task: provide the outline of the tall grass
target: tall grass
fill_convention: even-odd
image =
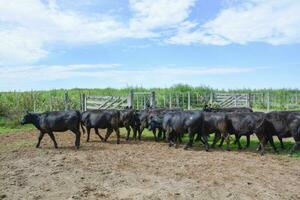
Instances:
[[[252,104],[252,107],[257,110],[267,110],[266,102],[268,93],[271,99],[271,109],[278,110],[295,109],[299,105],[300,108],[300,95],[299,96],[299,101],[297,96],[300,92],[300,90],[296,89],[259,89],[253,90],[249,89],[227,90],[221,90],[215,89],[205,86],[194,87],[182,84],[178,84],[168,88],[154,88],[130,87],[119,89],[114,88],[92,89],[82,89],[76,88],[67,90],[63,89],[56,89],[44,91],[30,91],[20,92],[16,91],[6,92],[0,92],[0,117],[4,118],[12,123],[8,126],[14,126],[22,114],[26,111],[33,111],[40,112],[54,110],[64,110],[64,95],[67,91],[69,100],[69,108],[74,109],[80,109],[80,94],[94,95],[121,96],[127,96],[131,90],[139,92],[146,92],[155,91],[157,99],[159,105],[163,105],[163,96],[166,97],[170,94],[180,94],[188,92],[195,93],[200,96],[208,96],[212,92],[246,93],[257,94],[253,96],[255,100]],[[195,107],[197,108],[203,105],[201,104]],[[293,106],[297,106],[294,109]]]

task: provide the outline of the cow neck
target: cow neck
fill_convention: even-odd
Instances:
[[[32,122],[34,126],[38,129],[41,129],[40,122],[40,116],[37,114],[32,115],[35,116],[33,118],[33,122]]]

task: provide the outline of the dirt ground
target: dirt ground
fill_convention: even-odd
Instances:
[[[255,152],[243,151],[239,152],[235,151],[227,152],[221,149],[213,150],[209,152],[203,151],[203,147],[199,147],[192,150],[186,151],[181,148],[177,149],[169,148],[167,144],[154,142],[149,140],[140,142],[131,141],[127,142],[122,138],[121,144],[117,146],[115,137],[110,138],[108,143],[99,142],[99,138],[95,134],[91,134],[91,142],[87,143],[83,137],[80,150],[76,150],[73,146],[75,138],[71,133],[55,133],[59,148],[53,149],[53,143],[46,134],[39,149],[35,149],[36,133],[31,131],[26,133],[4,134],[0,135],[0,199],[143,199],[252,199],[300,199],[300,160],[283,156],[268,154],[262,157]]]

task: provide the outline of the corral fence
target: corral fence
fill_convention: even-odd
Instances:
[[[209,104],[215,107],[229,108],[232,107],[250,107],[255,109],[271,111],[272,110],[291,110],[300,109],[300,94],[288,95],[283,96],[281,95],[276,95],[268,93],[240,93],[212,92],[208,93],[186,92],[178,92],[166,94],[162,94],[154,92],[136,92],[132,91],[126,96],[91,96],[83,94],[81,96],[81,110],[102,109],[123,109],[126,107],[131,107],[137,109],[144,109],[149,106],[153,107],[180,108],[187,110],[203,108],[205,104]]]
[[[41,91],[32,91],[28,92],[12,92],[8,94],[0,93],[0,115],[9,115],[12,113],[23,113],[26,111],[40,112],[49,111],[75,109],[85,110],[92,109],[123,109],[127,106],[137,109],[143,109],[149,106],[155,107],[180,108],[187,110],[192,109],[201,109],[206,104],[211,104],[216,107],[238,107],[242,106],[246,107],[250,107],[256,110],[268,111],[277,110],[300,110],[300,93],[291,93],[261,92],[238,93],[228,92],[196,92],[192,91],[188,92],[171,92],[151,91],[141,92],[131,91],[122,95],[110,95],[86,94],[62,92],[53,91],[48,93]]]

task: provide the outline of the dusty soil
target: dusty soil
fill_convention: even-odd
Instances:
[[[300,199],[300,160],[287,157],[269,154],[262,157],[254,152],[245,151],[239,152],[235,151],[227,152],[222,149],[206,152],[200,147],[187,151],[180,149],[169,148],[165,143],[157,143],[153,141],[127,142],[123,138],[120,145],[115,144],[115,138],[110,138],[109,143],[101,143],[95,134],[91,134],[91,142],[87,143],[83,138],[80,150],[76,150],[73,146],[75,138],[72,133],[56,133],[56,138],[59,146],[58,150],[53,148],[53,143],[46,134],[39,149],[35,149],[36,136],[34,132],[0,135],[0,199],[111,199],[244,199]]]

